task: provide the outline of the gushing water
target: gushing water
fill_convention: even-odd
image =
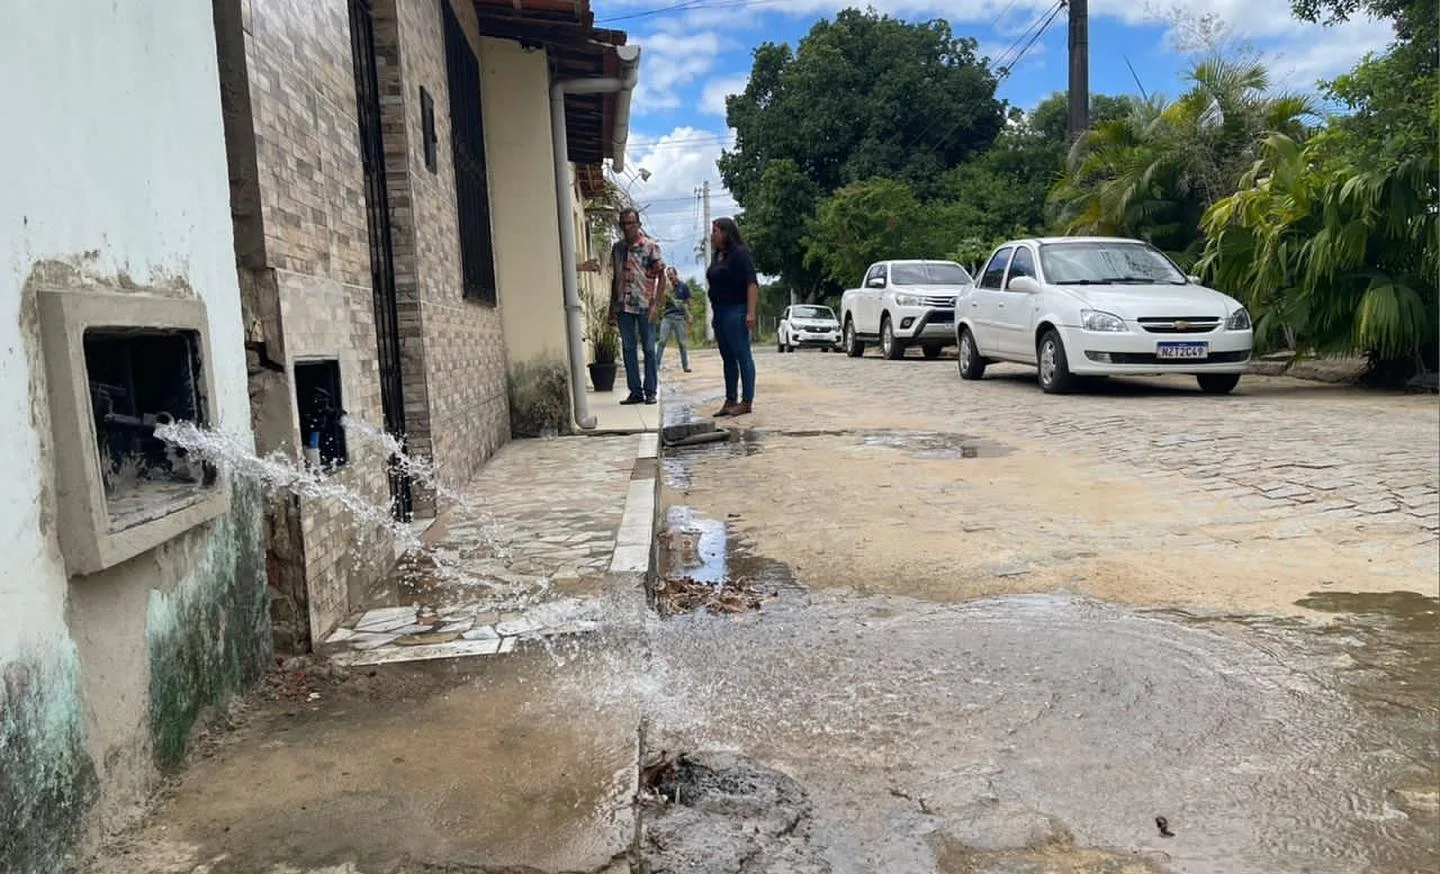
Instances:
[[[356,547],[351,556],[357,568],[369,553],[363,548],[375,538],[386,538],[400,549],[403,560],[422,563],[437,580],[453,585],[486,588],[508,609],[520,608],[539,599],[548,589],[548,580],[542,578],[528,591],[468,573],[459,557],[429,547],[410,525],[394,518],[390,504],[372,499],[323,471],[312,469],[278,451],[262,456],[255,454],[245,440],[227,432],[199,427],[191,422],[174,422],[156,426],[154,436],[219,468],[231,476],[255,483],[270,493],[287,492],[309,501],[339,506],[346,511]],[[473,498],[444,484],[435,465],[406,453],[398,440],[377,427],[353,417],[345,417],[346,434],[357,442],[374,448],[418,484],[433,491],[445,504],[462,509],[478,523],[479,542],[476,547],[504,563],[511,554],[503,526]]]

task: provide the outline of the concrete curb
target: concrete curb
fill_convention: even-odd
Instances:
[[[659,435],[655,433],[639,434],[635,470],[631,480],[610,566],[610,574],[649,574],[655,562],[657,511],[659,499],[658,454]]]

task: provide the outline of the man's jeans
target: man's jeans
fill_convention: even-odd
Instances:
[[[754,400],[756,372],[752,353],[750,332],[746,324],[747,314],[747,304],[720,304],[713,308],[713,324],[717,342],[723,362],[726,401],[733,404],[737,399],[737,388],[741,392],[738,399],[750,404]]]
[[[688,361],[688,328],[686,316],[682,315],[665,315],[660,326],[656,357],[658,366],[663,363],[664,352],[669,338],[673,335],[679,347],[682,365],[682,369],[688,372],[690,368]]]
[[[652,398],[656,396],[657,368],[654,351],[654,325],[649,321],[648,314],[636,314],[621,312],[619,316],[619,327],[622,343],[622,355],[630,398]],[[644,363],[643,386],[637,354],[637,344],[643,349]]]

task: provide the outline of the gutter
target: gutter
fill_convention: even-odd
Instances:
[[[617,172],[623,171],[632,93],[638,78],[640,51],[638,46],[625,45],[615,47],[621,64],[619,76],[611,78],[579,79],[557,81],[549,88],[557,206],[559,221],[563,285],[574,421],[584,431],[596,429],[597,419],[589,413],[586,386],[585,354],[576,255],[576,229],[570,202],[570,164],[568,160],[568,134],[565,123],[564,98],[566,94],[616,94],[614,113],[612,168]]]

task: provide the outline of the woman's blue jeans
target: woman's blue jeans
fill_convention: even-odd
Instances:
[[[747,308],[746,304],[718,304],[714,306],[712,323],[723,364],[726,396],[726,401],[731,404],[737,401],[737,387],[743,390],[738,399],[746,403],[753,402],[755,386],[755,370],[749,330],[746,324]]]

